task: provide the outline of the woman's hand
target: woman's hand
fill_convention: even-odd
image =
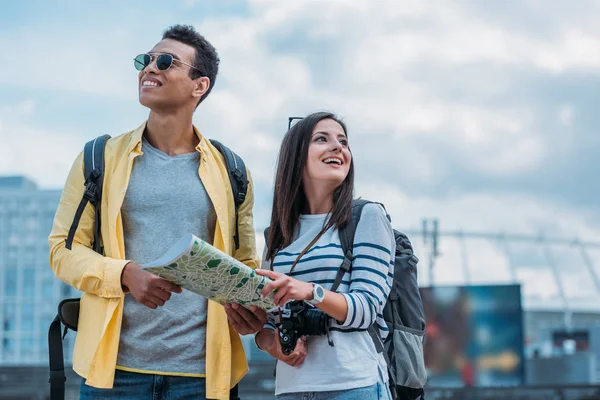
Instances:
[[[277,330],[272,331],[265,329],[258,333],[258,337],[257,340],[261,348],[269,353],[273,357],[293,367],[296,367],[302,364],[307,354],[306,343],[306,338],[304,337],[299,338],[293,351],[293,352],[288,355],[282,353],[281,347]]]
[[[260,269],[256,269],[255,271],[257,275],[265,276],[273,280],[261,291],[261,296],[265,297],[270,293],[275,290],[274,301],[277,306],[283,306],[287,301],[294,300],[311,300],[313,297],[313,284],[308,282],[304,282],[290,277],[282,273]]]

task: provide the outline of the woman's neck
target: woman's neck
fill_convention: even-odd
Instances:
[[[304,191],[307,201],[307,208],[305,211],[306,214],[326,214],[330,212],[332,208],[333,204],[333,191],[329,188],[321,186],[313,185],[304,185]]]

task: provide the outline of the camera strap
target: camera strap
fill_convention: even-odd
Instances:
[[[326,231],[325,226],[321,230],[311,241],[302,251],[297,257],[291,267],[288,275],[292,273],[293,270],[299,261],[316,243],[322,236]],[[329,325],[327,324],[325,327],[326,334],[330,347],[335,347],[330,335]],[[279,313],[280,320],[282,319],[281,310],[280,308]],[[270,269],[273,270],[273,263],[270,263]]]
[[[326,230],[324,226],[323,228],[312,240],[302,251],[297,257],[293,264],[288,273],[288,275],[291,274],[296,265],[302,257],[304,255],[311,249],[325,232]],[[273,263],[270,263],[270,269],[273,270]]]
[[[294,262],[288,274],[292,274],[291,273],[296,265],[302,257],[307,252],[311,249],[322,236],[326,230],[324,226],[323,228],[304,249],[298,256]],[[329,324],[326,324],[325,329],[328,342],[331,347],[335,347],[330,335]]]

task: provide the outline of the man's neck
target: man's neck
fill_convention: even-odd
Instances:
[[[154,147],[163,152],[172,156],[194,152],[199,142],[199,138],[194,131],[192,121],[192,114],[186,113],[163,113],[156,111],[151,111],[149,116],[144,134],[149,143]]]

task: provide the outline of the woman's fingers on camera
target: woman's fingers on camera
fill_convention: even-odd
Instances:
[[[306,338],[305,336],[301,336],[297,341],[296,345],[294,349],[294,353],[296,353],[299,355],[306,355],[306,343],[305,345]]]
[[[286,357],[283,361],[287,363],[289,365],[294,367],[299,365],[303,362],[306,355],[305,353],[301,354],[294,352],[287,356],[283,356]]]
[[[296,367],[303,363],[307,353],[304,340],[301,337],[297,342],[296,346],[294,350],[290,355],[290,361],[289,365]]]
[[[286,363],[291,366],[294,367],[298,366],[301,362],[300,363],[298,359],[295,359],[291,360],[287,362]]]
[[[297,358],[296,359],[292,364],[291,366],[296,367],[302,364],[305,358],[305,355]]]
[[[299,357],[303,357],[306,355],[306,351],[305,338],[303,335],[302,337],[298,338],[294,349],[290,356]]]

